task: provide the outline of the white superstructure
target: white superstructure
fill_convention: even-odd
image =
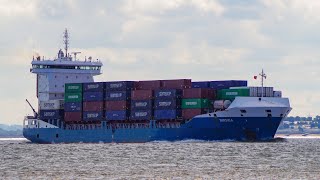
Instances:
[[[90,57],[85,59],[84,61],[80,61],[76,59],[76,55],[81,52],[73,52],[74,58],[70,57],[72,56],[68,54],[68,44],[69,46],[68,37],[68,33],[66,29],[64,36],[65,49],[65,53],[60,49],[57,57],[53,60],[47,60],[39,56],[33,59],[32,63],[32,67],[30,70],[30,72],[37,74],[37,96],[39,101],[44,101],[60,99],[64,99],[64,87],[66,83],[94,82],[93,76],[101,74],[101,68],[103,64],[98,59],[94,60]]]

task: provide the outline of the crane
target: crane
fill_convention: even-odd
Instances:
[[[38,117],[38,114],[28,100],[26,98],[26,101],[29,105],[33,111],[35,119],[36,118]]]

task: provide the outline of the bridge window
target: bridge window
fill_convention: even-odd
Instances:
[[[101,66],[74,66],[70,65],[72,66],[64,65],[32,65],[32,68],[35,69],[71,69],[88,70],[100,70],[101,68]]]
[[[268,113],[271,113],[271,110],[264,110]]]
[[[240,109],[241,113],[246,113],[246,110],[241,110]]]

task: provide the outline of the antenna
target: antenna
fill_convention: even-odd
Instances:
[[[63,40],[65,47],[65,55],[67,58],[67,53],[69,45],[69,36],[67,28],[66,28],[64,32],[63,39]]]
[[[76,57],[76,55],[82,53],[80,52],[72,52],[73,55],[74,53],[74,59],[77,60]]]
[[[261,77],[261,81],[262,91],[261,89],[262,94],[261,97],[263,97],[264,91],[264,79],[266,79],[266,75],[263,70],[262,68],[262,72],[259,74]]]

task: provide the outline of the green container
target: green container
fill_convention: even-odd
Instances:
[[[82,92],[82,84],[80,83],[68,83],[70,84],[65,84],[65,93]]]
[[[65,93],[65,102],[82,102],[82,94],[81,92],[79,93]]]
[[[207,99],[182,99],[182,109],[196,109],[205,108],[209,108],[209,100]]]
[[[218,90],[217,97],[217,99],[224,100],[233,100],[236,98],[234,97],[241,96],[250,96],[250,89],[248,88],[240,88],[238,89],[226,89]]]

